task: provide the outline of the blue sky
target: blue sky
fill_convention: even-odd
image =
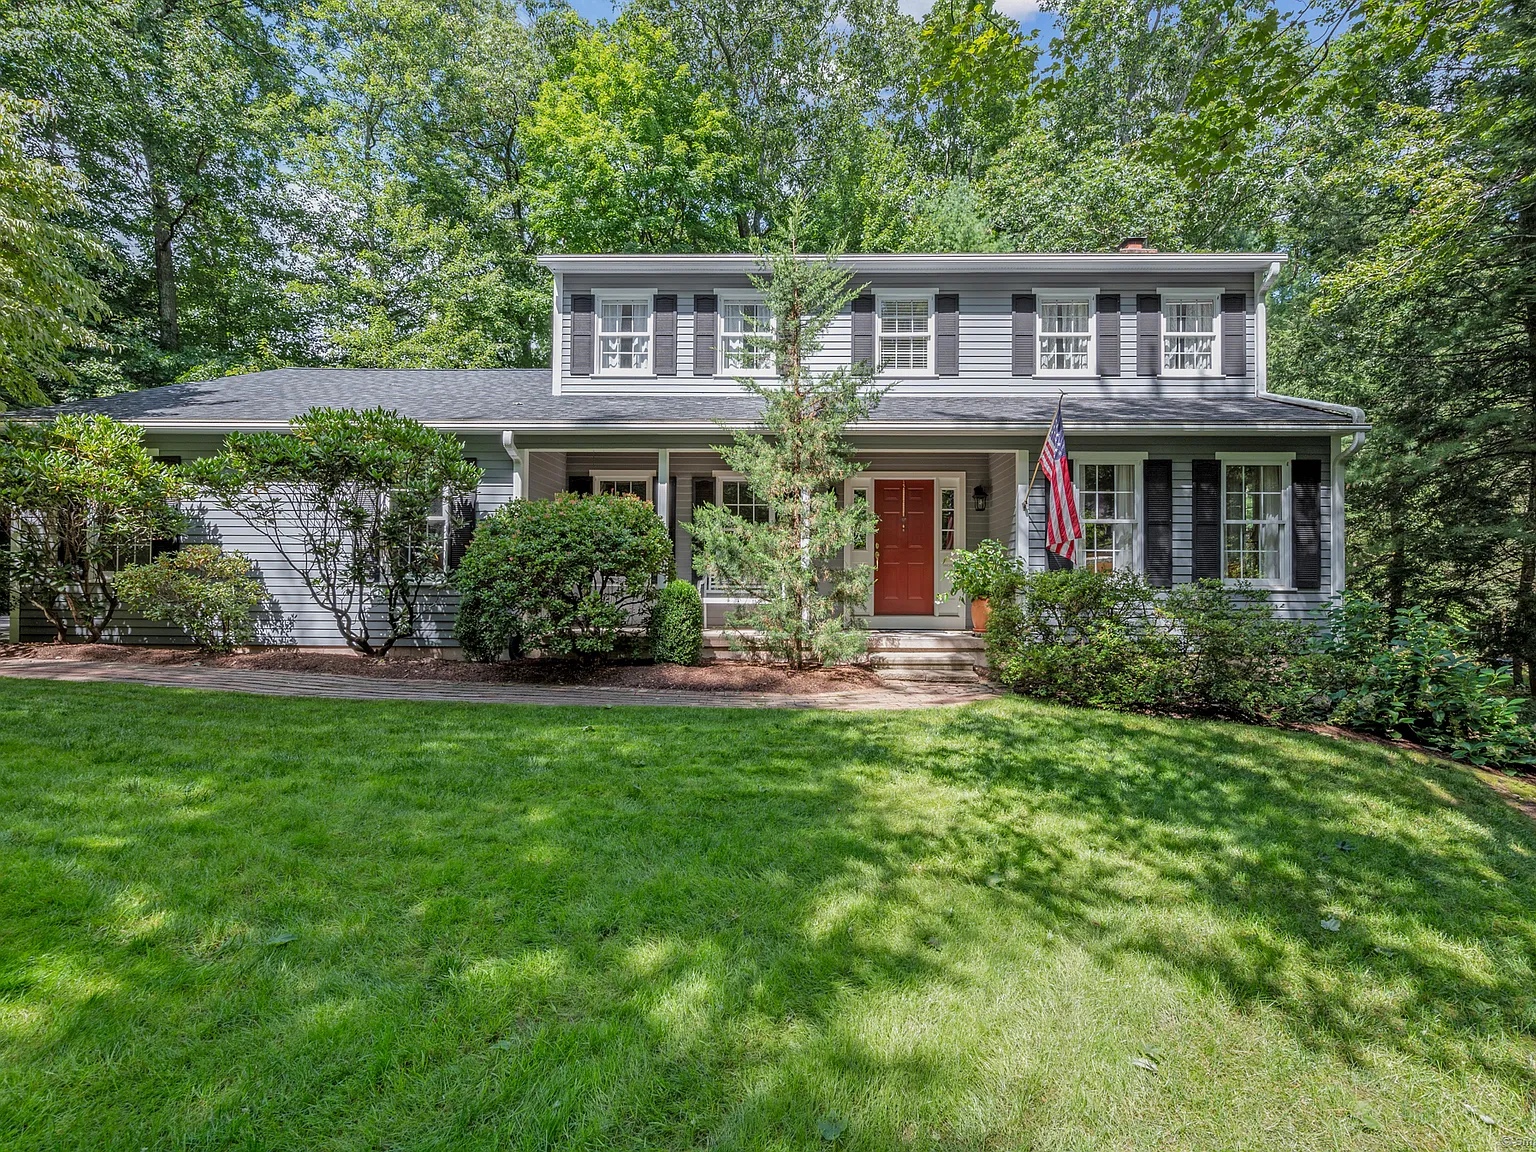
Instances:
[[[1000,11],[1017,19],[1025,30],[1039,29],[1042,49],[1050,35],[1052,24],[1051,16],[1039,12],[1039,0],[998,0],[996,7]],[[571,0],[578,13],[588,20],[611,18],[619,6],[609,0]],[[901,10],[916,15],[925,14],[933,0],[898,0]]]

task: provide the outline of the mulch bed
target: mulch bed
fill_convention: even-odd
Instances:
[[[735,660],[710,663],[695,667],[642,664],[623,664],[588,667],[555,661],[527,660],[482,664],[402,652],[381,660],[344,652],[311,652],[277,648],[214,657],[188,649],[130,645],[50,644],[0,645],[0,658],[79,660],[269,670],[387,678],[396,680],[524,684],[583,685],[657,689],[809,695],[882,688],[882,682],[871,670],[854,666],[796,672],[782,665]]]

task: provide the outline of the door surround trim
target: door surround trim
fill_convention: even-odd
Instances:
[[[843,498],[845,506],[852,504],[855,491],[861,488],[868,490],[872,501],[874,480],[907,480],[930,481],[934,482],[934,617],[955,618],[957,627],[963,624],[964,604],[959,597],[950,597],[948,571],[950,552],[939,548],[942,527],[941,492],[948,487],[956,492],[955,542],[958,548],[965,548],[967,540],[967,518],[969,489],[966,485],[967,475],[964,471],[940,470],[872,469],[861,471],[843,483]],[[844,549],[844,565],[850,567],[862,564],[873,564],[874,533],[870,533],[863,550],[850,547]],[[854,609],[855,615],[864,618],[873,616],[873,581],[865,604]]]

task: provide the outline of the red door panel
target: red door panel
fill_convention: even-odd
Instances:
[[[873,609],[876,615],[933,615],[934,604],[934,482],[930,480],[875,480],[874,485],[874,508],[879,520],[876,536],[876,571]]]

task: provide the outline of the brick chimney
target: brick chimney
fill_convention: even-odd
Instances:
[[[1159,250],[1150,245],[1147,237],[1130,237],[1121,241],[1117,250],[1121,253],[1155,253]]]

